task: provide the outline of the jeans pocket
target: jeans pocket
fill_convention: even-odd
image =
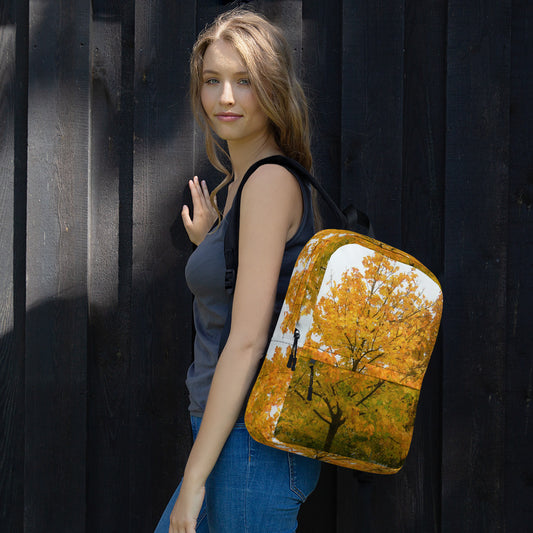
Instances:
[[[290,489],[299,498],[302,503],[307,499],[316,487],[320,476],[321,464],[318,460],[308,458],[291,453],[287,453],[288,457],[290,476]]]

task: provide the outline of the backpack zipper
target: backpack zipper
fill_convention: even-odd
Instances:
[[[316,360],[312,359],[309,362],[310,374],[308,391],[307,396],[307,401],[312,401],[313,386],[314,376],[314,367],[315,361]]]
[[[293,343],[287,364],[287,368],[290,368],[293,372],[295,369],[297,359],[296,355],[298,346],[297,347],[299,336],[300,338],[300,333],[298,329],[296,327],[294,331],[294,336]]]

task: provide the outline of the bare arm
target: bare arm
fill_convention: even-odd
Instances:
[[[302,210],[302,200],[299,186],[295,179],[287,176],[288,172],[279,166],[265,166],[259,168],[243,190],[239,239],[239,266],[234,297],[231,328],[229,338],[217,364],[200,430],[188,459],[181,491],[171,518],[171,531],[190,533],[194,531],[194,524],[201,505],[204,485],[235,423],[266,346],[268,333],[275,301],[277,284],[286,241],[293,235],[300,222]]]

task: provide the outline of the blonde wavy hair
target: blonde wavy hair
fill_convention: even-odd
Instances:
[[[229,156],[214,135],[207,116],[201,103],[201,90],[203,78],[203,58],[208,47],[215,41],[221,39],[233,45],[241,57],[246,67],[259,104],[268,119],[272,134],[278,146],[285,155],[299,162],[309,171],[312,166],[312,157],[310,147],[310,132],[307,99],[294,71],[290,48],[281,30],[267,20],[264,16],[246,9],[236,8],[220,15],[200,33],[192,51],[190,62],[190,93],[193,113],[205,136],[206,152],[211,164],[225,175],[224,179],[211,193],[212,204],[218,191],[232,180],[232,174],[221,161],[220,155],[229,160]]]

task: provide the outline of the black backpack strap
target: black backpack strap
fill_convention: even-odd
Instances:
[[[314,187],[338,218],[340,228],[351,229],[360,233],[370,234],[372,230],[369,219],[366,214],[350,206],[343,213],[321,184],[301,165],[296,161],[280,154],[259,160],[253,164],[245,174],[236,193],[231,210],[228,214],[229,219],[224,241],[224,251],[226,267],[225,286],[227,293],[232,294],[235,286],[238,263],[238,244],[240,213],[240,206],[243,187],[256,169],[265,164],[276,164],[282,166]]]
[[[367,214],[354,207],[353,205],[350,205],[344,209],[343,212],[347,220],[346,228],[353,231],[364,234],[370,237],[374,237],[374,232],[369,218]]]

